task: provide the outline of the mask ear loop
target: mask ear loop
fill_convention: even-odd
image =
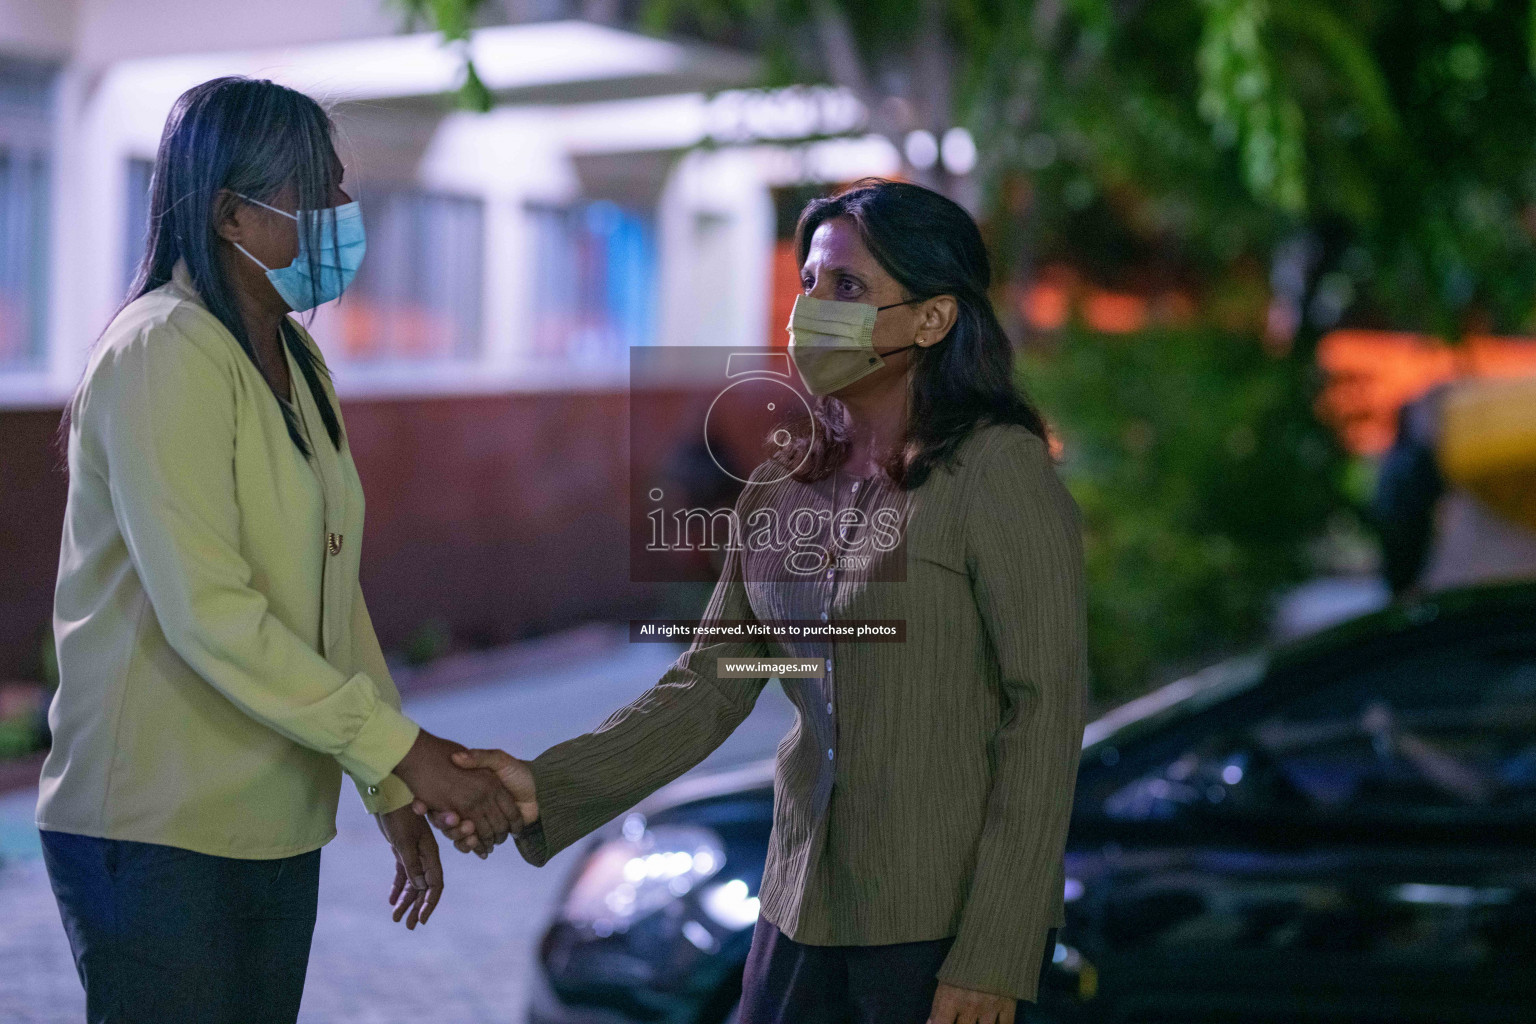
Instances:
[[[254,256],[238,242],[232,242],[232,244],[267,273],[271,273],[271,269]]]
[[[288,212],[235,191],[236,196],[255,205],[260,206],[285,217],[297,221],[299,220],[297,214]]]
[[[264,208],[298,222],[298,216],[270,205],[241,193],[233,192],[236,196],[245,201]],[[255,257],[238,242],[231,242],[235,247],[265,271],[271,274],[271,268]]]
[[[888,352],[883,353],[876,351],[876,355],[882,359],[904,352],[915,347],[919,347],[919,343],[915,342],[911,344]],[[876,307],[876,312],[882,311],[888,309],[908,305],[926,300],[914,298],[904,301]]]
[[[256,206],[263,206],[275,213],[280,213],[291,221],[298,221],[298,213],[290,213],[285,210],[281,210],[269,203],[264,203],[260,200],[254,200],[243,192],[235,192],[241,199]],[[232,241],[230,245],[246,254],[246,258],[268,273],[272,273],[272,267],[268,266],[250,254],[250,250],[243,246],[237,241]]]

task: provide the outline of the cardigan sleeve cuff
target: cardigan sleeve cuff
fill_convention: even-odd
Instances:
[[[963,928],[937,974],[938,981],[957,987],[1032,1002],[1036,1000],[1044,963],[1047,929],[1022,929],[1005,936],[985,936],[968,932]]]
[[[336,756],[343,769],[366,786],[377,786],[393,771],[413,745],[421,728],[385,701],[376,700],[370,713],[354,737]]]
[[[1049,890],[1023,899],[1026,882],[993,876],[994,885],[978,884],[970,893],[957,935],[937,973],[938,980],[956,987],[1032,1002],[1037,1000],[1041,979],[1050,964],[1054,950],[1049,941],[1052,931],[1064,925],[1064,861],[1058,860],[1053,870]]]
[[[514,836],[514,842],[521,856],[532,866],[541,867],[547,863],[550,857],[543,831],[541,807],[541,819]]]
[[[559,853],[612,818],[596,818],[582,815],[578,802],[571,799],[571,783],[582,776],[581,768],[569,763],[568,751],[556,746],[528,763],[534,777],[539,806],[539,819],[523,832],[517,842],[519,851],[532,866],[542,866]]]

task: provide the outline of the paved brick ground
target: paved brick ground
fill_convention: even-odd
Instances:
[[[445,897],[430,925],[412,932],[390,922],[386,897],[393,874],[392,859],[373,822],[344,791],[337,838],[323,853],[320,912],[301,1022],[305,1024],[494,1024],[522,1022],[534,947],[573,859],[567,854],[542,870],[529,867],[509,849],[485,862],[450,852]],[[510,676],[408,702],[408,711],[427,728],[473,746],[502,746],[526,757],[593,725],[653,682],[677,651],[669,646],[623,644],[603,647],[539,676],[531,665]],[[83,999],[40,859],[32,821],[33,792],[20,792],[0,799],[0,1022],[7,1024],[61,1024],[83,1020]],[[775,688],[766,692],[752,718],[703,766],[707,768],[768,756],[793,721],[793,711]]]

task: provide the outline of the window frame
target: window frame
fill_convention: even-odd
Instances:
[[[11,156],[18,154],[38,164],[35,207],[28,211],[30,239],[22,243],[27,269],[29,295],[27,355],[20,359],[0,359],[0,399],[9,407],[28,404],[26,399],[47,390],[52,366],[51,335],[53,323],[53,261],[55,253],[56,174],[56,108],[60,68],[53,64],[3,55],[0,59],[0,150]]]

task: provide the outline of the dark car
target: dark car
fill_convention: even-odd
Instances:
[[[1088,726],[1067,855],[1067,914],[1038,1002],[1039,1019],[1063,1022],[1536,1022],[1536,584],[1454,592],[1368,616],[1274,653],[1223,663],[1122,706]],[[540,947],[530,1024],[718,1024],[731,1018],[750,939],[772,813],[771,764],[674,783],[592,845]]]

